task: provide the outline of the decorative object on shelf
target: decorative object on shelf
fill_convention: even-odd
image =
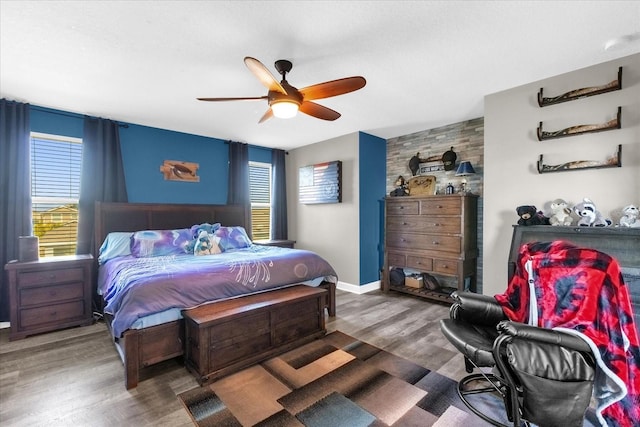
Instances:
[[[545,217],[543,213],[537,209],[534,205],[522,205],[515,208],[519,218],[516,224],[525,226],[540,225],[549,225],[549,218]]]
[[[300,203],[305,204],[337,203],[342,203],[341,168],[341,161],[333,161],[324,163],[301,167],[299,170],[299,199]]]
[[[537,136],[539,141],[558,138],[578,135],[588,133],[607,131],[621,128],[621,107],[619,106],[617,111],[616,118],[601,124],[578,125],[569,127],[561,130],[548,132],[542,130],[543,122],[539,122],[539,126],[537,129]]]
[[[588,198],[584,198],[583,201],[577,204],[573,208],[574,212],[581,218],[577,224],[579,226],[604,227],[611,224],[611,220],[604,218],[601,213],[597,209],[595,203]]]
[[[627,205],[622,210],[623,215],[620,219],[620,226],[623,227],[636,228],[640,228],[640,209],[634,205]]]
[[[447,171],[453,170],[455,168],[455,164],[457,157],[456,153],[453,151],[453,147],[452,146],[450,150],[445,152],[442,157],[442,161],[444,165],[444,170]]]
[[[571,214],[571,210],[568,206],[566,201],[562,199],[556,199],[551,202],[550,206],[552,211],[552,214],[549,220],[550,225],[555,226],[569,226],[573,223],[573,219],[570,214]]]
[[[397,188],[390,192],[390,196],[394,197],[403,196],[408,196],[409,192],[407,188],[407,185],[404,178],[400,174],[394,183],[396,187]]]
[[[451,182],[449,182],[445,190],[445,194],[450,195],[455,193],[455,188]]]
[[[163,173],[165,180],[191,182],[200,182],[200,177],[196,174],[199,167],[199,163],[195,163],[173,160],[165,160],[159,170]]]
[[[18,236],[18,261],[20,262],[39,261],[39,236]]]
[[[476,173],[473,167],[469,161],[462,161],[459,165],[456,171],[455,175],[463,177],[461,184],[461,193],[466,194],[467,192],[467,182],[465,177]]]
[[[538,95],[538,103],[540,107],[542,107],[574,100],[609,92],[619,90],[622,88],[622,67],[619,67],[617,79],[610,82],[604,85],[594,87],[590,87],[572,90],[561,95],[553,97],[543,97],[543,88],[540,88]]]
[[[622,150],[620,145],[618,145],[618,150],[616,154],[605,161],[593,161],[587,160],[566,162],[558,165],[548,165],[543,163],[543,155],[540,155],[537,165],[537,169],[540,174],[544,173],[565,171],[569,171],[589,169],[620,167],[622,166],[621,157]]]
[[[409,179],[408,183],[408,187],[409,195],[413,196],[420,195],[434,195],[436,188],[436,177],[432,175],[426,175],[422,176],[416,176]]]

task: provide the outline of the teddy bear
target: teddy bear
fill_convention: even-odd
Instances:
[[[622,211],[624,215],[620,219],[620,227],[640,228],[640,209],[634,205],[628,205],[623,208]]]
[[[580,219],[577,225],[582,226],[600,227],[604,227],[610,225],[611,221],[603,217],[601,213],[597,210],[595,205],[589,198],[584,198],[582,202],[579,203],[573,207],[574,212],[580,217]]]
[[[519,217],[518,224],[519,225],[529,226],[534,225],[549,225],[549,219],[540,211],[538,211],[536,207],[532,205],[521,205],[516,208],[516,211]]]
[[[562,199],[554,199],[550,205],[552,214],[549,220],[550,225],[557,226],[570,226],[574,220],[571,216],[571,210],[568,206],[567,202]]]
[[[209,233],[205,230],[200,230],[195,242],[194,249],[194,255],[198,256],[203,255],[210,255],[222,253],[217,241],[217,237]]]

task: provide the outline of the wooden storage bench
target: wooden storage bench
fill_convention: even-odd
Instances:
[[[275,291],[257,294],[208,304],[183,312],[185,324],[185,364],[201,385],[291,349],[325,335],[324,307],[327,291],[323,289],[300,285]]]

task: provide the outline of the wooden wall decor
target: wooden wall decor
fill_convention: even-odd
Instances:
[[[341,161],[332,161],[329,162],[306,166],[299,168],[299,199],[300,203],[305,204],[342,203],[342,173]]]
[[[538,94],[538,103],[540,107],[543,107],[551,105],[579,99],[622,89],[622,67],[619,67],[617,79],[610,82],[604,85],[594,87],[590,87],[572,90],[561,95],[553,97],[543,97],[543,88],[541,88]]]
[[[539,122],[539,126],[537,129],[537,136],[539,141],[558,138],[578,135],[588,133],[607,131],[621,128],[621,108],[619,105],[617,112],[616,118],[601,124],[576,125],[557,131],[543,131],[542,128],[543,122]]]
[[[570,171],[603,168],[622,167],[621,155],[622,151],[621,145],[618,145],[618,150],[616,154],[604,161],[588,161],[590,160],[573,161],[557,165],[548,165],[543,163],[543,155],[540,155],[537,165],[537,169],[540,174],[545,173],[566,171]]]
[[[196,163],[172,160],[165,160],[160,167],[160,170],[163,174],[165,180],[192,182],[200,182],[200,177],[196,174],[200,164]]]

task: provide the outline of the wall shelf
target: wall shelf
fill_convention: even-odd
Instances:
[[[576,100],[609,92],[619,90],[622,88],[622,67],[619,67],[617,80],[614,80],[602,86],[590,87],[572,90],[561,95],[553,97],[543,97],[543,88],[540,88],[538,95],[538,103],[540,107],[543,107],[560,103]]]
[[[543,122],[539,122],[539,126],[537,129],[537,136],[539,141],[579,135],[588,133],[592,133],[612,130],[621,128],[621,107],[619,106],[617,111],[616,118],[601,124],[575,125],[558,131],[542,131]]]
[[[622,150],[621,145],[618,145],[618,150],[615,156],[603,162],[591,161],[573,161],[558,165],[547,165],[543,163],[543,155],[540,155],[537,165],[537,169],[540,174],[545,173],[582,170],[589,169],[597,169],[618,167],[622,167],[621,156]]]

